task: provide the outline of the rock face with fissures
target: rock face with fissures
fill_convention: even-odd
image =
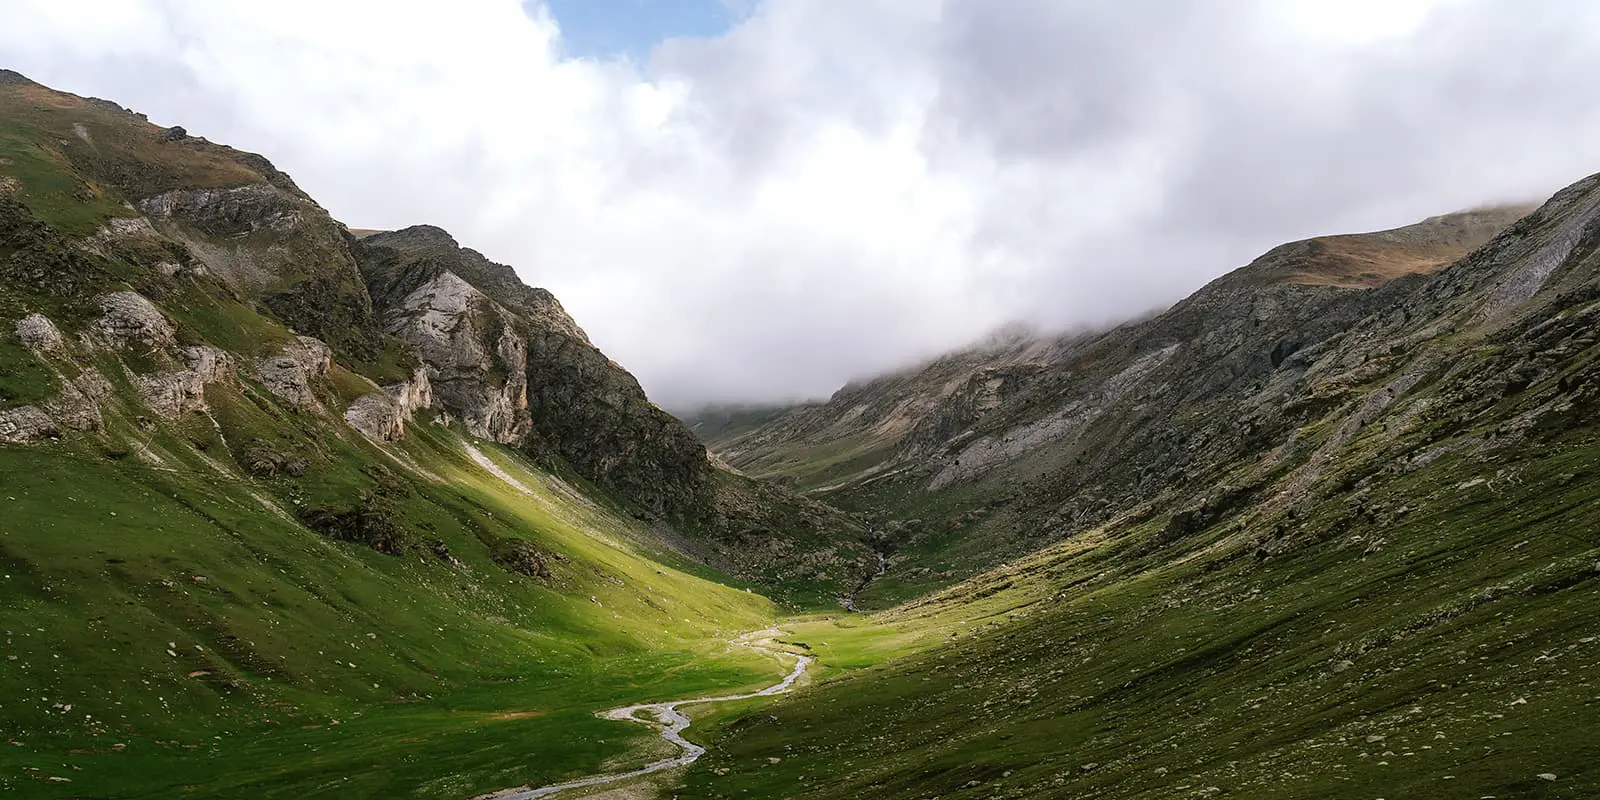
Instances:
[[[255,359],[255,374],[269,391],[301,410],[313,410],[322,408],[311,385],[312,380],[326,374],[331,363],[331,350],[325,343],[313,337],[299,335],[294,342],[284,345],[277,354]]]
[[[26,316],[17,322],[15,330],[19,340],[30,349],[36,352],[45,353],[59,352],[65,343],[59,328],[47,317],[37,312]]]
[[[175,418],[185,413],[209,411],[205,398],[205,389],[208,385],[234,377],[235,365],[232,355],[215,347],[201,345],[181,348],[180,353],[186,368],[140,377],[141,392],[147,406],[153,411],[166,418]]]
[[[156,350],[172,347],[175,343],[175,330],[172,324],[152,302],[140,294],[130,291],[119,291],[103,295],[99,300],[102,314],[90,328],[90,335],[104,345],[126,348],[139,347]]]
[[[417,368],[411,379],[359,397],[346,410],[344,417],[347,423],[369,437],[384,442],[398,441],[404,436],[406,424],[411,421],[416,412],[434,405],[428,367]]]
[[[409,342],[428,369],[435,403],[463,422],[476,437],[520,445],[536,456],[554,453],[598,483],[619,490],[655,514],[684,512],[708,498],[711,466],[703,447],[681,423],[652,404],[633,377],[598,350],[550,292],[524,285],[513,269],[460,246],[447,232],[429,225],[364,237],[357,245],[357,256],[386,331]]]

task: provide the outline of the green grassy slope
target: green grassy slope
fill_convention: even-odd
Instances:
[[[0,785],[48,796],[280,796],[334,793],[453,797],[584,772],[625,753],[638,733],[592,718],[592,710],[610,703],[767,683],[780,666],[722,644],[724,639],[772,618],[767,601],[646,560],[629,541],[644,535],[629,522],[523,467],[510,451],[492,456],[531,496],[471,462],[456,434],[439,428],[413,436],[397,454],[442,480],[419,479],[398,462],[385,474],[372,468],[386,459],[360,442],[336,442],[331,462],[312,479],[249,480],[159,432],[145,443],[164,459],[160,467],[113,460],[79,443],[0,449],[1,628],[6,636],[0,679],[6,748],[0,750]],[[318,536],[292,520],[294,508],[377,488],[372,473],[388,486],[406,531],[426,532],[447,547],[459,566],[418,549],[399,557]],[[545,580],[508,572],[489,557],[496,540],[524,537],[551,559]]]
[[[1589,428],[1549,441],[1539,450],[1501,453],[1493,467],[1450,456],[1364,497],[1368,508],[1406,509],[1398,519],[1350,519],[1350,496],[1339,494],[1305,511],[1304,524],[1318,542],[1262,561],[1223,525],[1173,551],[1147,547],[1158,526],[1079,537],[876,619],[879,624],[950,643],[889,658],[739,720],[719,719],[701,728],[718,747],[692,774],[683,797],[1362,797],[1593,797],[1600,789],[1600,685],[1600,504],[1591,483],[1600,445]],[[795,631],[809,641],[836,636],[825,630]]]

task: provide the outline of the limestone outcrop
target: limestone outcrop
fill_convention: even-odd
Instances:
[[[47,317],[37,312],[26,316],[17,322],[15,330],[20,341],[31,350],[41,353],[53,353],[60,352],[64,345],[64,338],[57,326]]]
[[[53,419],[40,408],[33,405],[26,405],[0,411],[0,442],[12,444],[24,444],[58,434],[59,429]]]
[[[255,359],[255,374],[270,392],[287,401],[297,409],[308,411],[321,409],[321,404],[312,388],[311,381],[325,374],[330,366],[332,353],[328,345],[313,337],[299,336],[295,342],[285,345],[276,355]]]
[[[187,368],[138,377],[142,398],[151,410],[165,418],[175,418],[187,413],[208,411],[204,390],[210,384],[232,378],[235,373],[234,361],[230,354],[217,348],[202,345],[181,348],[181,355]]]
[[[100,373],[92,369],[86,369],[77,376],[64,382],[60,390],[44,403],[0,410],[0,443],[23,444],[58,435],[65,431],[88,431],[100,429],[103,425],[100,407],[100,400],[111,392],[111,385]]]
[[[527,395],[527,345],[517,332],[513,314],[453,272],[445,270],[413,289],[384,313],[386,332],[409,342],[427,368],[432,395],[476,436],[502,443],[513,443],[526,436],[531,427]]]
[[[91,325],[90,334],[99,343],[114,347],[140,347],[152,350],[166,349],[175,345],[176,333],[172,324],[152,302],[140,294],[130,291],[119,291],[103,295],[99,300],[102,315]]]
[[[370,438],[383,442],[397,441],[403,437],[406,424],[411,421],[416,412],[434,405],[429,375],[429,368],[424,366],[417,369],[412,379],[360,397],[345,410],[344,418],[347,423]]]
[[[369,357],[381,348],[381,335],[343,227],[263,160],[253,164],[263,176],[261,180],[229,188],[175,188],[146,197],[136,204],[159,234],[183,246],[203,273],[216,277],[241,294],[257,299],[290,327],[358,357]]]

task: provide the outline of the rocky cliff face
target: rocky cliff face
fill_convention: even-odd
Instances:
[[[531,427],[527,399],[527,351],[525,339],[514,331],[511,314],[451,271],[442,271],[383,311],[385,330],[410,344],[424,363],[436,397],[444,407],[459,418],[474,435],[503,443],[514,443],[526,436]]]
[[[371,438],[383,442],[394,442],[403,438],[406,426],[419,411],[432,407],[435,403],[427,365],[418,368],[411,379],[359,397],[346,409],[344,418],[347,423]]]
[[[434,395],[446,410],[464,421],[476,436],[520,445],[537,456],[557,455],[586,477],[639,503],[648,513],[691,521],[708,505],[710,466],[703,447],[679,423],[652,405],[632,376],[601,353],[549,292],[524,286],[511,270],[457,244],[447,233],[429,225],[365,237],[356,250],[386,330],[410,343],[427,366]]]
[[[720,566],[774,585],[832,585],[837,597],[872,567],[862,523],[822,504],[724,472],[710,460],[704,446],[678,420],[652,404],[633,376],[599,351],[549,291],[525,286],[510,267],[494,263],[431,225],[365,236],[354,249],[385,331],[410,343],[424,364],[435,402],[480,437],[514,445],[554,468],[566,467],[635,504],[640,516],[663,523],[663,536],[677,547]]]
[[[323,210],[293,188],[263,182],[222,189],[175,189],[139,201],[137,206],[164,236],[186,247],[210,273],[246,295],[256,297],[290,328],[334,344],[359,357],[370,357],[382,346],[370,301],[347,243],[348,233]]]

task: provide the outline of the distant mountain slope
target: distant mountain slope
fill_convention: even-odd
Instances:
[[[790,411],[792,406],[784,404],[712,404],[681,415],[685,423],[700,440],[707,443],[729,441],[751,431],[759,429]]]
[[[801,638],[823,656],[863,657],[863,639],[922,642],[919,651],[851,672],[796,699],[711,726],[712,755],[693,769],[679,792],[694,797],[862,798],[1483,797],[1583,798],[1600,795],[1600,743],[1584,733],[1600,726],[1594,674],[1600,660],[1600,498],[1594,479],[1600,448],[1600,174],[1572,185],[1449,267],[1364,289],[1245,280],[1277,266],[1275,255],[1207,287],[1159,317],[1078,342],[1009,391],[987,392],[987,378],[969,381],[901,438],[898,468],[829,495],[927,518],[887,529],[890,592],[927,579],[913,570],[979,565],[995,551],[1048,543],[922,599]]]
[[[724,461],[754,476],[790,480],[805,491],[831,490],[874,477],[896,463],[895,454],[911,430],[975,375],[982,373],[998,376],[1049,361],[1053,353],[1073,340],[1044,340],[1028,333],[1011,333],[968,350],[952,353],[918,366],[844,386],[827,401],[741,411],[712,407],[684,415],[686,422]]]
[[[1523,206],[1454,213],[1390,231],[1319,238],[1283,245],[1205,287],[1162,314],[1100,333],[1048,338],[1017,336],[949,355],[903,372],[847,386],[825,403],[798,406],[759,426],[709,441],[728,463],[755,476],[794,479],[799,487],[842,507],[879,514],[878,546],[891,554],[891,573],[873,589],[881,601],[905,598],[1095,525],[1133,505],[1196,502],[1243,460],[1263,458],[1294,430],[1331,414],[1337,419],[1354,412],[1367,381],[1406,364],[1401,343],[1371,351],[1349,339],[1351,329],[1375,318],[1403,320],[1430,272],[1484,244],[1528,210]],[[1343,344],[1343,367],[1312,362]]]

